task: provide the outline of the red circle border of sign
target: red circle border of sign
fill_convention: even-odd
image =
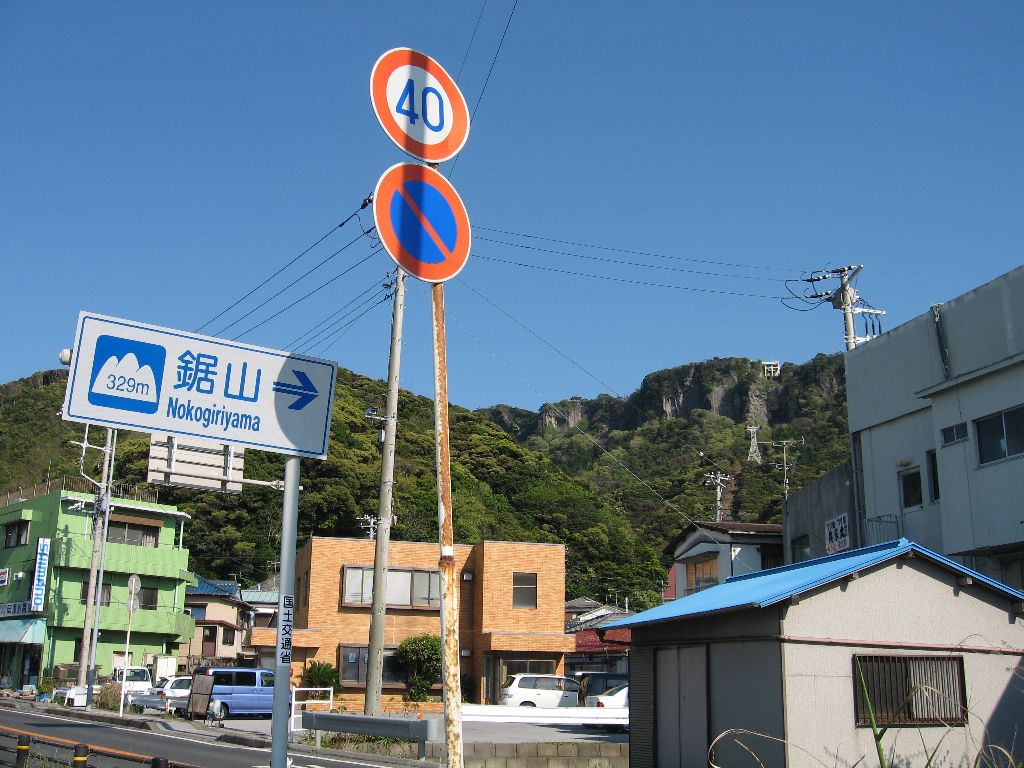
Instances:
[[[438,163],[449,160],[461,151],[468,138],[470,121],[468,107],[461,91],[454,80],[440,64],[426,54],[407,48],[396,48],[383,53],[372,68],[370,79],[370,96],[373,110],[383,130],[400,149],[425,162]],[[441,142],[431,145],[417,141],[406,134],[393,117],[387,101],[386,88],[388,79],[394,70],[405,65],[417,66],[433,75],[441,84],[452,103],[452,118],[455,122],[449,135]]]
[[[396,263],[414,277],[430,283],[440,283],[455,277],[462,269],[468,260],[471,243],[471,230],[467,211],[461,198],[451,183],[439,172],[426,166],[414,163],[399,163],[387,169],[378,181],[373,194],[373,212],[378,234],[385,249]],[[451,207],[456,219],[457,240],[455,249],[449,258],[439,264],[427,264],[413,257],[400,243],[390,217],[390,202],[401,184],[407,181],[419,181],[432,184],[440,192]]]

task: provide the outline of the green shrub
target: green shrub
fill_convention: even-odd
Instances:
[[[440,638],[429,633],[408,638],[399,645],[395,653],[395,658],[405,674],[408,700],[413,701],[426,701],[433,687],[440,677],[442,670],[442,654]]]
[[[313,661],[304,668],[301,678],[301,687],[310,688],[331,688],[336,692],[340,690],[340,682],[338,670],[335,666],[325,662]]]
[[[110,682],[103,685],[95,700],[95,705],[99,708],[109,710],[118,710],[120,706],[120,701],[121,685],[118,683]]]
[[[52,694],[56,686],[54,678],[44,677],[40,677],[36,687],[38,694]]]

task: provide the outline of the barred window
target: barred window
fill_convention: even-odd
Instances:
[[[878,726],[912,725],[917,726],[953,726],[967,724],[963,656],[864,656],[856,655],[852,658],[856,725],[867,726],[871,724],[865,689]]]

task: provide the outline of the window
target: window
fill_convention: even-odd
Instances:
[[[159,536],[159,527],[121,521],[110,520],[108,524],[107,541],[113,543],[119,543],[152,548],[156,548]]]
[[[551,660],[510,659],[505,661],[505,667],[507,675],[524,674],[554,674],[555,670],[555,662]]]
[[[935,450],[928,450],[926,453],[928,473],[929,493],[929,499],[931,503],[937,503],[940,499],[940,495],[939,480],[937,462],[937,455]]]
[[[222,644],[229,646],[234,645],[235,641],[235,629],[228,627],[222,627]]]
[[[368,664],[368,648],[364,646],[341,646],[339,652],[341,657],[339,667],[341,671],[341,681],[345,683],[365,684]],[[383,649],[383,662],[382,683],[386,685],[404,685],[404,676],[394,656],[396,649]]]
[[[924,725],[947,726],[964,725],[967,720],[964,677],[963,656],[853,656],[853,679],[856,726],[871,725],[864,691],[865,686],[878,725]]]
[[[784,565],[784,559],[781,545],[777,546],[762,545],[759,547],[761,558],[761,566],[762,570],[766,570],[782,566]]]
[[[205,620],[207,607],[206,605],[198,605],[196,606],[192,606],[187,609],[194,620]]]
[[[100,606],[106,607],[110,605],[111,591],[111,587],[109,583],[105,583],[102,585]],[[89,600],[88,589],[88,581],[86,580],[81,584],[80,601],[82,604],[86,604]]]
[[[537,573],[523,573],[515,572],[513,575],[513,599],[512,603],[514,608],[522,608],[533,609],[537,608]]]
[[[956,443],[966,441],[968,436],[966,423],[963,422],[941,429],[941,437],[943,447]]]
[[[809,534],[804,534],[791,540],[791,550],[792,562],[796,563],[811,559],[810,542]]]
[[[5,548],[11,548],[24,545],[28,543],[29,520],[21,520],[6,525],[5,532]]]
[[[257,676],[255,671],[237,671],[234,673],[235,677],[234,685],[239,686],[256,687],[257,683]]]
[[[158,590],[155,588],[141,588],[138,594],[139,606],[141,609],[154,610],[158,608]]]
[[[922,506],[923,500],[921,475],[919,466],[915,468],[903,471],[899,473],[899,481],[901,504],[902,509],[918,507]]]
[[[975,421],[975,426],[978,440],[979,462],[983,464],[1024,453],[1024,407],[1019,407]]]
[[[695,593],[718,584],[718,561],[717,556],[690,561],[686,563],[687,585],[687,594]]]
[[[387,604],[392,607],[421,608],[440,608],[440,589],[439,572],[435,570],[397,569],[389,569],[387,576]],[[373,581],[373,569],[368,567],[346,566],[344,570],[342,603],[346,605],[368,605],[372,603]]]

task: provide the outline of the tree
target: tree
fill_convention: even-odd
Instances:
[[[395,653],[395,659],[402,669],[405,676],[409,701],[426,701],[432,688],[440,678],[442,671],[442,651],[440,638],[429,633],[408,638],[400,643]]]

